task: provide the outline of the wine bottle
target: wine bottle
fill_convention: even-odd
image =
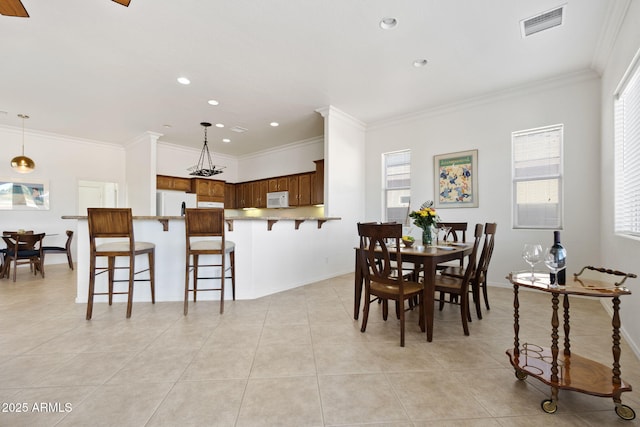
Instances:
[[[554,243],[550,250],[554,257],[555,263],[559,269],[557,272],[557,285],[566,285],[566,251],[560,242],[560,231],[554,231]],[[554,273],[550,273],[550,278],[552,284],[556,278]]]

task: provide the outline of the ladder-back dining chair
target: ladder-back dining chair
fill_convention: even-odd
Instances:
[[[402,265],[402,258],[400,242],[402,235],[402,224],[373,224],[359,223],[358,228],[361,244],[359,251],[359,263],[363,276],[365,286],[363,316],[361,330],[364,334],[366,330],[371,303],[381,300],[385,311],[388,299],[396,301],[396,309],[399,316],[401,332],[400,345],[404,347],[405,339],[405,301],[410,301],[415,298],[419,307],[419,324],[424,333],[424,306],[422,302],[423,285],[414,281],[406,280],[402,270],[396,267]],[[409,310],[414,309],[411,304]]]

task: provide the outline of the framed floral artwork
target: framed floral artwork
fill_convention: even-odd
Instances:
[[[49,210],[49,190],[47,182],[11,179],[0,179],[0,210]]]
[[[478,149],[434,156],[435,187],[435,208],[451,208],[478,207]]]

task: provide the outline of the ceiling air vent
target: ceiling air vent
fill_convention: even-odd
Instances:
[[[235,126],[231,128],[231,131],[239,133],[243,133],[247,131],[248,129],[239,126]]]
[[[540,32],[546,30],[562,25],[564,22],[564,11],[566,4],[559,7],[524,20],[520,21],[522,37],[527,37]]]

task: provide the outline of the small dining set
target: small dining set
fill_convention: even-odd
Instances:
[[[39,272],[42,278],[45,276],[44,267],[45,254],[66,254],[68,263],[70,269],[74,270],[71,247],[74,232],[71,230],[66,230],[67,239],[64,247],[60,246],[48,246],[44,245],[44,238],[48,235],[45,233],[36,233],[32,230],[18,230],[16,231],[3,231],[2,235],[2,239],[6,247],[0,250],[0,278],[9,278],[13,268],[13,282],[16,282],[17,272],[18,265],[29,264],[31,272],[36,276]]]
[[[468,324],[471,320],[470,295],[473,300],[478,319],[482,318],[480,299],[482,294],[486,309],[490,309],[487,292],[487,273],[494,247],[497,223],[476,224],[473,230],[473,240],[466,241],[467,222],[444,223],[449,229],[443,240],[434,245],[424,247],[404,246],[402,242],[402,223],[357,223],[360,244],[355,249],[356,254],[355,267],[354,318],[358,321],[361,301],[363,305],[361,332],[366,332],[371,303],[381,303],[383,319],[387,321],[389,300],[395,301],[396,316],[400,323],[400,346],[405,345],[405,311],[419,310],[419,326],[429,342],[433,340],[434,313],[436,300],[441,311],[446,303],[459,305],[464,334],[469,335]]]

